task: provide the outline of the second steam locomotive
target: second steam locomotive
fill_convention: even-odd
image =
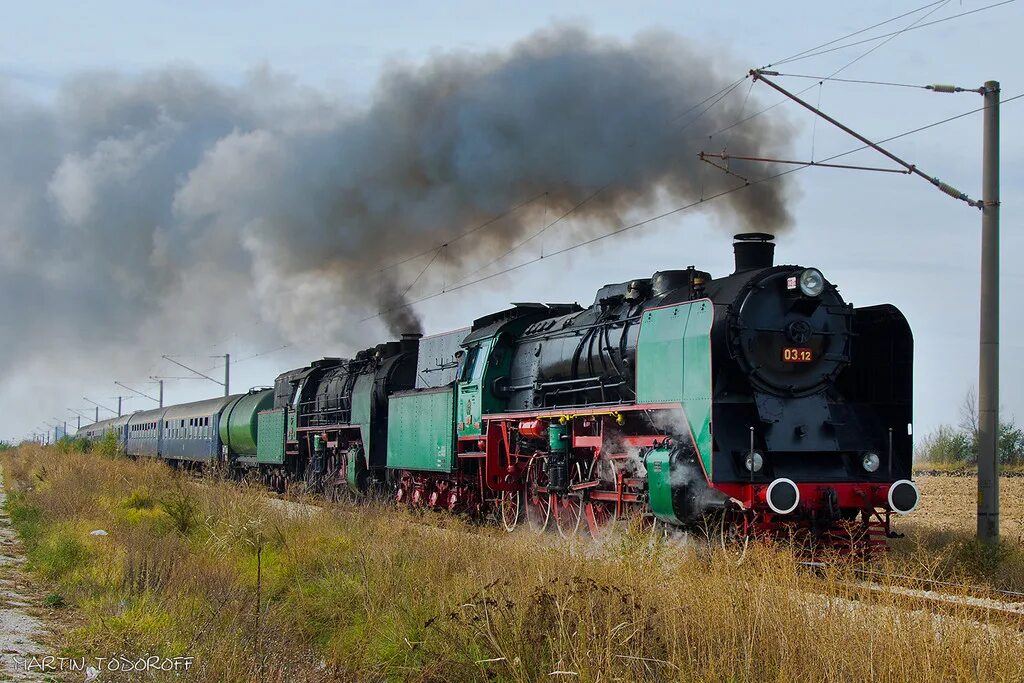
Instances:
[[[114,429],[126,452],[180,462],[221,462],[236,469],[256,469],[279,488],[299,480],[326,492],[384,490],[399,503],[483,516],[493,514],[510,530],[521,524],[571,535],[587,530],[597,536],[626,514],[684,527],[716,518],[743,535],[803,531],[821,543],[874,546],[891,532],[892,514],[912,512],[920,497],[911,477],[912,334],[904,316],[891,304],[854,308],[817,268],[774,264],[773,236],[751,232],[735,237],[735,272],[719,278],[693,267],[601,287],[591,305],[522,303],[475,320],[471,326],[431,337],[410,334],[346,358],[325,358],[279,376],[271,389],[133,414],[83,428],[92,439]]]

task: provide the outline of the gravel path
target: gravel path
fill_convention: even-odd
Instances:
[[[37,671],[33,672],[25,671],[18,661],[49,654],[50,648],[42,644],[48,635],[47,627],[41,620],[30,613],[39,606],[39,598],[32,592],[28,579],[22,566],[24,562],[24,550],[11,523],[5,504],[6,496],[0,470],[0,681],[38,681],[55,680],[49,676],[45,678]]]

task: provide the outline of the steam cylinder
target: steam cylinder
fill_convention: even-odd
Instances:
[[[565,491],[568,486],[568,455],[567,432],[565,425],[554,423],[548,428],[549,446],[549,454],[547,462],[548,486],[553,491]]]

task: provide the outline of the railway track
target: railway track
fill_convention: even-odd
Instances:
[[[847,592],[847,598],[868,603],[879,603],[882,596],[899,598],[900,608],[907,610],[921,610],[940,618],[953,618],[973,621],[983,625],[999,624],[1024,631],[1024,593],[968,584],[896,574],[859,567],[851,569],[857,579],[838,582]],[[804,566],[818,573],[823,573],[827,566],[820,562],[803,562]]]

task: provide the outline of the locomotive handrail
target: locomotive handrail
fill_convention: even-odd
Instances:
[[[575,384],[589,383],[596,384],[602,383],[606,376],[595,376],[591,377],[587,377],[574,379],[544,382],[538,383],[538,386],[542,388]],[[621,379],[621,377],[615,378],[608,376],[607,379]],[[608,387],[612,385],[604,385]]]
[[[601,389],[612,388],[625,384],[624,380],[615,383],[605,384],[595,384],[591,386],[565,389],[561,389],[551,392],[547,395],[554,396],[561,396],[579,393],[584,393]]]
[[[783,334],[787,331],[783,328],[761,327],[753,327],[753,328],[737,325],[737,327],[741,327],[744,329],[748,329],[759,332],[773,332]],[[819,330],[811,330],[811,335],[822,336],[833,336],[837,334],[848,334],[845,332],[839,332]]]
[[[567,336],[575,335],[581,332],[597,328],[610,328],[619,327],[642,319],[642,313],[632,316],[606,320],[585,325],[547,330],[541,333],[524,334],[520,339],[524,341],[551,339]]]
[[[351,405],[345,406],[350,401],[337,399],[333,401],[329,398],[322,401],[314,399],[299,403],[298,427],[324,426],[338,424],[348,424],[351,420]]]

